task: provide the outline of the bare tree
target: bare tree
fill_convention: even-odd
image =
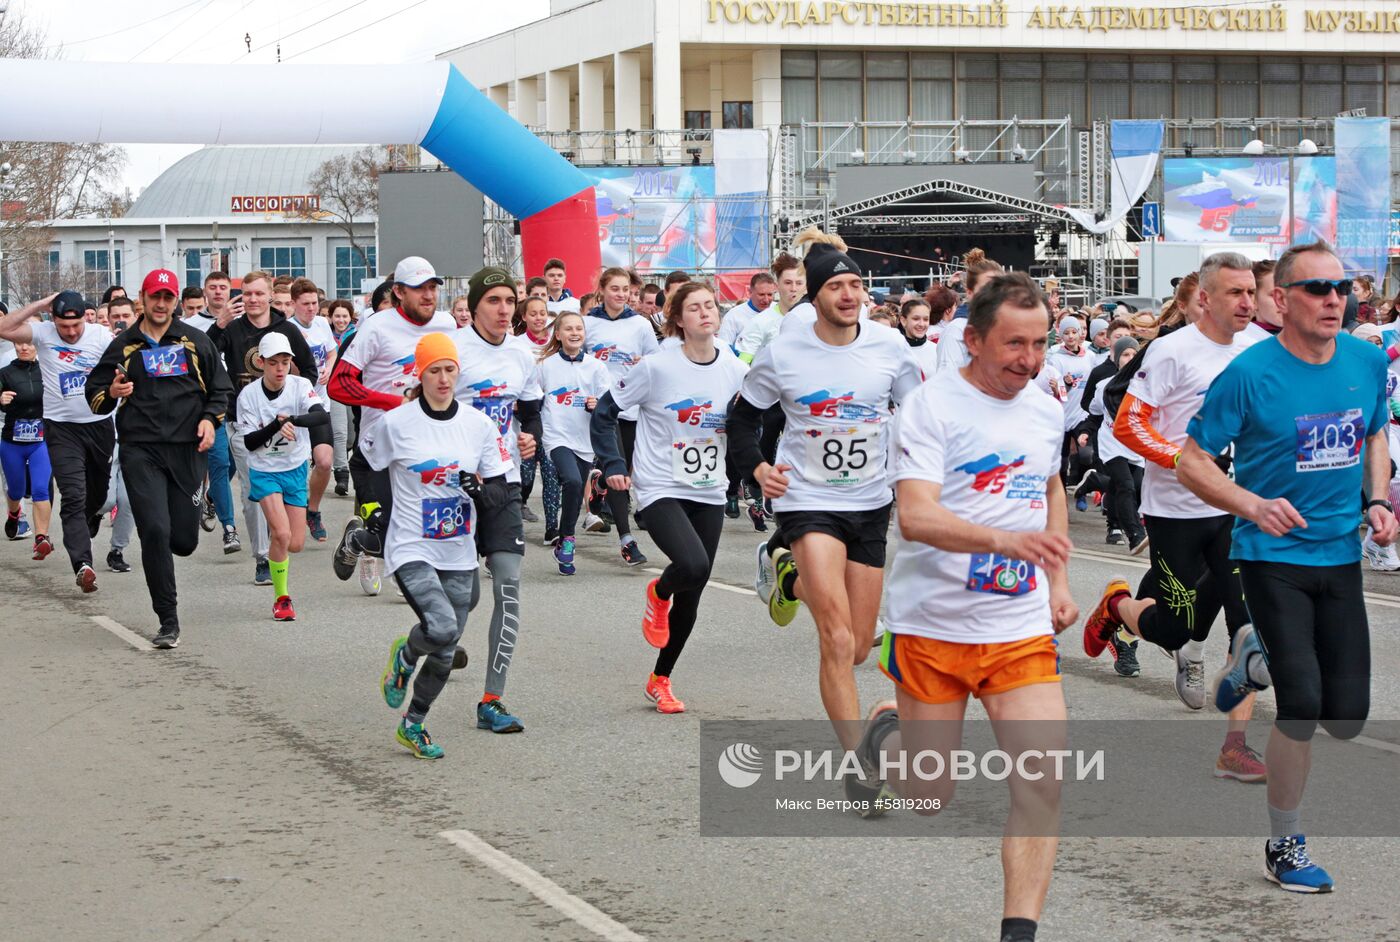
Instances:
[[[0,160],[13,168],[5,178],[6,188],[0,210],[0,238],[4,252],[5,293],[28,299],[30,289],[16,282],[13,288],[26,291],[12,290],[10,276],[24,269],[23,281],[48,283],[48,250],[53,237],[50,221],[88,216],[121,216],[130,205],[130,196],[115,189],[127,159],[124,148],[103,144],[0,142]],[[28,26],[20,13],[9,11],[0,23],[0,58],[52,58],[44,31]]]
[[[389,159],[383,147],[366,147],[352,153],[330,158],[319,165],[308,180],[310,192],[319,196],[319,209],[307,209],[302,216],[331,222],[347,234],[353,252],[357,253],[365,271],[373,275],[375,266],[371,265],[367,253],[367,247],[360,244],[355,228],[356,224],[378,215],[378,179],[380,172],[389,168]]]

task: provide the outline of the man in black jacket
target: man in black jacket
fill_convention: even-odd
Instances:
[[[200,331],[184,326],[174,316],[178,303],[178,282],[173,272],[155,269],[144,278],[141,294],[145,314],[139,322],[116,336],[88,377],[84,393],[93,412],[102,416],[117,410],[117,429],[121,442],[119,458],[142,548],[142,564],[159,628],[153,643],[164,650],[177,646],[180,636],[173,555],[188,556],[196,550],[200,533],[201,489],[207,470],[207,453],[231,400],[231,384],[214,344]]]
[[[295,372],[315,383],[318,372],[314,356],[299,329],[282,313],[271,309],[273,277],[266,272],[254,271],[242,277],[241,314],[223,327],[216,324],[208,328],[207,334],[221,352],[232,387],[227,420],[231,426],[237,417],[236,402],[239,392],[250,383],[261,379],[262,371],[258,365],[258,348],[264,334],[275,331],[287,337],[292,353]],[[255,561],[254,584],[272,585],[268,562],[269,542],[268,530],[258,503],[249,499],[250,489],[247,450],[239,435],[229,435],[230,452],[242,488],[245,527],[253,546]]]

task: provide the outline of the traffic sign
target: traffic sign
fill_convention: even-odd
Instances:
[[[1142,207],[1142,237],[1147,238],[1158,238],[1161,234],[1161,225],[1160,202],[1145,202]]]

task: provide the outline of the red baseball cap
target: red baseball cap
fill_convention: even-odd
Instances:
[[[172,271],[164,269],[158,269],[150,271],[144,278],[141,289],[141,294],[153,294],[163,291],[167,291],[177,296],[180,294],[180,290],[177,277]]]

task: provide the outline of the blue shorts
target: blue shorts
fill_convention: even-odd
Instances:
[[[308,502],[308,464],[304,463],[298,467],[287,471],[272,472],[249,468],[250,493],[249,498],[258,503],[265,497],[275,494],[281,494],[284,504],[299,507],[306,507]]]

